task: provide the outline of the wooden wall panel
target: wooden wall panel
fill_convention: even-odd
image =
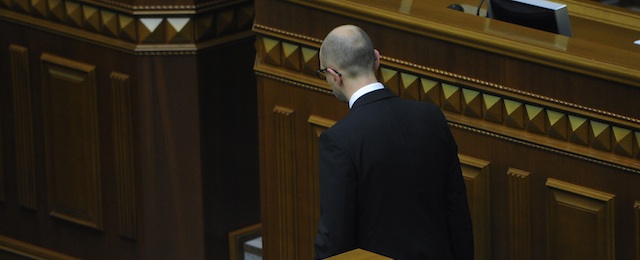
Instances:
[[[49,211],[52,216],[85,226],[97,229],[102,229],[102,207],[100,178],[98,114],[95,71],[94,66],[44,53],[41,58],[42,64],[42,82],[46,169],[48,189]]]
[[[132,125],[130,79],[129,75],[113,72],[110,77],[111,79],[113,95],[113,116],[114,120],[113,124],[114,132],[113,140],[117,189],[118,213],[118,227],[121,236],[131,239],[137,239],[136,201],[135,176],[134,168]]]
[[[36,192],[36,184],[35,165],[33,121],[32,104],[28,49],[22,46],[14,45],[10,46],[13,92],[13,101],[15,124],[15,146],[16,168],[18,195],[18,202],[20,206],[31,209],[37,209]]]
[[[549,257],[555,259],[615,259],[614,208],[614,195],[554,179],[548,179],[546,183],[549,189],[549,232],[548,237]]]
[[[514,168],[509,168],[507,172],[508,178],[508,194],[509,248],[509,255],[510,259],[520,259],[525,260],[532,259],[532,237],[531,200],[531,182],[530,173]]]
[[[491,259],[491,223],[490,194],[489,190],[490,180],[490,162],[467,156],[459,155],[463,175],[467,192],[468,201],[473,225],[474,247],[475,259]]]

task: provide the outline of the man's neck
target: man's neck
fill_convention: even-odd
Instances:
[[[356,91],[350,96],[349,101],[349,108],[352,108],[354,103],[358,100],[357,99],[366,94],[370,92],[384,88],[382,84],[378,82],[375,82],[370,84],[363,86]]]

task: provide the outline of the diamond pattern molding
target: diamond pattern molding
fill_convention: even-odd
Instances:
[[[14,22],[31,24],[35,27],[82,38],[88,41],[100,41],[101,44],[126,49],[133,51],[143,50],[147,47],[159,50],[175,48],[175,45],[190,45],[178,49],[183,51],[186,49],[195,50],[195,44],[201,44],[241,32],[250,31],[253,23],[254,7],[252,1],[237,1],[233,4],[223,3],[219,1],[203,6],[153,6],[144,8],[133,6],[117,6],[91,1],[69,0],[0,0],[0,19],[8,20]],[[96,34],[106,38],[96,39]],[[114,43],[113,39],[119,40]]]
[[[443,109],[452,126],[481,133],[598,163],[633,172],[640,173],[640,120],[610,113],[490,83],[414,64],[388,57],[383,57],[378,79],[387,87],[403,98],[435,103]],[[316,78],[315,73],[319,66],[318,55],[320,40],[284,32],[256,24],[253,29],[259,32],[257,43],[259,60],[255,70],[265,76],[276,79],[286,74],[284,81],[298,81],[295,85],[317,91],[328,92],[324,83]]]

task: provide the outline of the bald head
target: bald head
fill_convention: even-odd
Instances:
[[[352,25],[346,25],[335,28],[328,34],[322,44],[320,51],[320,58],[322,66],[329,67],[339,71],[343,76],[352,78],[372,75],[375,69],[375,63],[376,57],[374,53],[374,48],[371,40],[367,34],[359,27]]]

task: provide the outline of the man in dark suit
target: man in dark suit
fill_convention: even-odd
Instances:
[[[400,99],[376,80],[375,72],[379,69],[380,55],[374,48],[368,35],[357,26],[345,25],[335,29],[328,34],[321,46],[319,78],[326,79],[338,100],[349,103],[350,111],[347,116],[321,134],[319,142],[320,199],[320,217],[315,245],[316,258],[324,258],[350,250],[359,248],[397,259],[473,259],[473,243],[471,223],[465,188],[457,155],[457,147],[443,114],[437,106],[429,103]]]

